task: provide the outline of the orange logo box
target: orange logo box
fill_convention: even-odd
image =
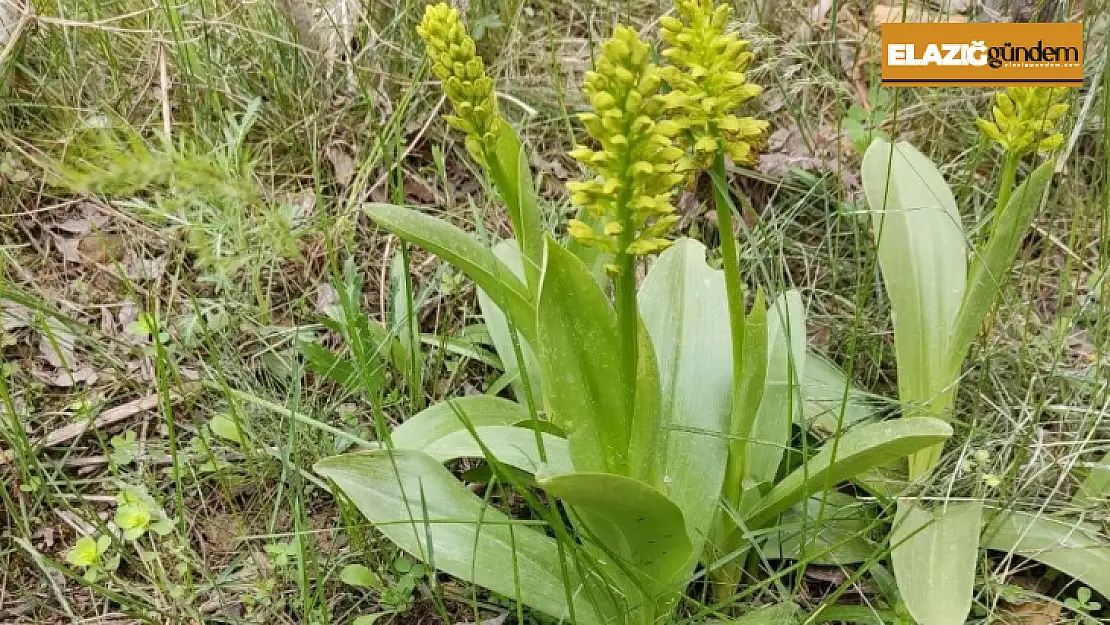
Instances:
[[[882,27],[882,86],[1083,86],[1083,32],[1081,23],[884,23]]]

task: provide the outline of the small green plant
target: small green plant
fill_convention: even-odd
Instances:
[[[977,120],[984,135],[1002,149],[1003,164],[995,204],[976,241],[967,234],[954,195],[938,169],[927,157],[907,143],[873,139],[863,158],[862,183],[871,212],[879,262],[892,312],[899,399],[903,418],[951,419],[966,356],[999,298],[1022,242],[1053,175],[1055,161],[1050,158],[1035,168],[1022,183],[1014,186],[1022,157],[1054,151],[1064,140],[1056,128],[1069,107],[1063,100],[1067,90],[1050,88],[1011,88],[996,95],[992,121]],[[1104,591],[1110,570],[1104,562],[1105,544],[1094,527],[1080,523],[1072,537],[1061,533],[1064,525],[1048,517],[994,507],[977,500],[947,503],[935,510],[926,510],[913,498],[899,498],[892,536],[891,564],[907,608],[918,622],[941,625],[963,624],[971,609],[980,546],[1018,553],[1066,571],[1088,584],[1099,584]],[[907,474],[912,482],[926,478],[940,459],[941,445],[911,456]],[[981,477],[988,490],[1002,487],[1002,477],[984,471]],[[1066,554],[1058,549],[1069,543],[1091,547],[1092,551],[1077,549]]]
[[[745,311],[732,228],[722,226],[723,272],[707,266],[704,245],[688,239],[672,240],[673,194],[682,183],[710,169],[720,210],[732,211],[724,161],[751,162],[767,123],[734,113],[760,91],[744,77],[752,58],[748,44],[726,30],[730,11],[705,0],[679,1],[678,17],[661,22],[669,66],[656,66],[649,47],[632,28],[617,26],[585,85],[593,110],[579,117],[594,146],[578,146],[570,153],[593,173],[568,189],[582,212],[569,226],[570,242],[565,246],[540,228],[540,206],[521,146],[513,128],[499,116],[494,90],[457,11],[441,4],[429,7],[419,30],[455,114],[447,120],[466,135],[466,147],[485,170],[506,207],[516,239],[491,249],[460,229],[404,206],[377,204],[368,209],[378,225],[440,256],[476,283],[483,293],[483,308],[501,361],[516,369],[518,402],[483,396],[457,398],[425,409],[391,431],[379,426],[380,449],[325,459],[316,465],[390,540],[417,559],[551,615],[578,623],[650,623],[670,617],[701,562],[726,598],[736,590],[738,562],[754,541],[748,532],[773,525],[782,513],[846,479],[947,439],[952,430],[935,418],[864,424],[809,455],[804,466],[784,463],[797,402],[799,369],[805,359],[803,307],[798,293],[783,294],[769,308],[760,293]],[[473,495],[443,464],[467,457],[486,459],[495,481],[515,487],[544,525],[543,533],[520,523]],[[389,340],[359,346],[359,330],[351,349],[389,355]],[[547,498],[536,498],[527,486],[542,488]],[[639,268],[649,260],[646,278],[638,283]]]
[[[124,466],[129,464],[135,459],[138,449],[136,432],[132,430],[128,430],[121,435],[113,436],[110,442],[112,449],[111,458],[113,463],[118,466]]]
[[[154,499],[143,486],[124,485],[121,490],[116,496],[117,506],[114,522],[120,528],[124,539],[131,541],[138,540],[148,532],[152,532],[159,536],[165,536],[173,530],[173,522],[158,503]]]
[[[1075,597],[1070,597],[1065,600],[1065,607],[1079,615],[1080,622],[1086,625],[1094,625],[1102,621],[1092,615],[1092,613],[1101,610],[1102,606],[1101,603],[1092,600],[1092,592],[1090,588],[1082,586],[1077,589]]]
[[[851,141],[857,153],[864,154],[875,138],[889,141],[889,136],[881,129],[883,124],[890,114],[891,96],[889,91],[883,89],[877,82],[870,90],[868,99],[869,109],[859,104],[854,104],[848,109],[846,118],[842,122],[841,126],[845,136]]]
[[[119,554],[107,556],[112,546],[111,536],[103,535],[96,537],[87,535],[80,538],[66,555],[66,561],[73,566],[84,570],[82,578],[89,583],[94,583],[105,573],[117,570],[120,560]]]

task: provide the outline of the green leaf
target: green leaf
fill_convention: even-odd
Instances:
[[[1110,597],[1110,543],[1096,525],[1074,521],[1059,520],[1038,514],[1014,510],[1008,511],[1002,510],[989,520],[982,537],[983,546],[987,549],[1009,553],[1041,562],[1070,576],[1106,597]]]
[[[382,382],[378,362],[386,362],[407,379],[412,376],[413,366],[410,360],[410,350],[383,324],[371,319],[361,308],[363,295],[363,279],[359,269],[349,257],[344,263],[342,278],[335,286],[340,303],[325,309],[326,317],[320,321],[332,331],[342,334],[350,345],[353,353],[364,360],[366,364],[350,360],[350,371],[356,379],[360,379],[359,387],[370,386],[363,389],[364,393],[375,393]],[[367,380],[360,381],[365,374]],[[373,366],[368,370],[363,370],[368,366]]]
[[[526,338],[535,339],[535,314],[527,287],[493,253],[488,247],[478,242],[473,236],[442,220],[425,215],[412,208],[387,204],[371,204],[367,209],[370,216],[380,225],[404,240],[419,245],[453,265],[469,277],[488,294],[495,304],[512,317],[515,325]]]
[[[543,227],[542,214],[529,167],[529,160],[521,145],[520,140],[512,126],[502,120],[496,151],[496,162],[491,164],[491,176],[505,205],[524,259],[524,273],[530,289],[536,289],[543,255]]]
[[[445,352],[453,354],[469,359],[476,360],[493,368],[500,369],[504,366],[499,356],[483,348],[476,341],[469,337],[447,336],[431,333],[422,333],[420,337],[420,344],[435,348],[441,349]]]
[[[1110,495],[1110,451],[1092,466],[1080,485],[1072,500],[1072,504],[1081,507],[1088,507],[1106,503]]]
[[[929,159],[906,142],[892,144],[877,138],[864,155],[862,167],[862,182],[871,213],[884,285],[891,303],[900,400],[904,416],[927,415],[948,418],[954,393],[957,372],[949,366],[952,338],[967,279],[966,239],[955,200],[944,178]],[[939,448],[911,459],[911,478],[916,477],[934,465],[940,453]]]
[[[236,444],[242,444],[246,439],[243,433],[232,416],[226,413],[220,413],[213,416],[208,423],[208,427],[212,433],[221,438]]]
[[[594,606],[587,602],[574,566],[563,566],[554,540],[507,517],[478,498],[452,476],[437,460],[419,452],[376,450],[327,458],[315,464],[316,472],[331,480],[384,535],[409,554],[450,575],[468,581],[525,604],[558,619],[569,619],[567,596],[573,596],[576,622],[592,625],[603,622]]]
[[[734,408],[731,414],[729,452],[723,496],[733,507],[739,506],[744,491],[748,462],[746,458],[754,425],[766,386],[768,343],[767,310],[762,290],[758,290],[752,307],[744,319],[744,350],[742,376],[738,397],[740,406]],[[722,509],[718,515],[719,521],[714,533],[726,535],[734,529],[734,523]]]
[[[705,247],[699,242],[684,237],[662,254],[651,267],[640,289],[638,297],[644,324],[653,341],[660,372],[662,440],[661,468],[664,492],[683,512],[694,555],[699,554],[717,508],[727,459],[732,367],[726,291],[722,272],[710,268],[705,261]]]
[[[433,442],[420,450],[442,462],[465,457],[484,458],[483,445],[497,461],[534,475],[546,463],[547,470],[555,474],[570,473],[575,471],[566,439],[542,432],[546,462],[542,461],[537,446],[535,432],[529,428],[494,425],[476,427],[475,432],[481,444],[468,429],[453,432]]]
[[[810,351],[807,355],[802,386],[804,424],[820,438],[826,438],[836,434],[839,427],[845,429],[858,423],[875,420],[876,415],[875,410],[868,400],[868,394],[855,386],[837,366],[822,356]]]
[[[422,450],[445,436],[457,431],[466,431],[466,423],[473,427],[504,425],[514,425],[530,419],[530,415],[523,405],[504,399],[482,395],[477,395],[447,400],[429,407],[411,417],[391,432],[391,441],[395,448],[411,450]]]
[[[863,562],[871,558],[876,551],[875,547],[867,537],[874,520],[873,511],[859,500],[847,494],[833,491],[824,494],[824,503],[821,496],[814,496],[784,512],[776,526],[763,545],[763,556],[772,559],[805,560],[812,564],[827,566],[841,566]]]
[[[635,479],[606,473],[574,473],[538,478],[540,487],[570,506],[572,513],[584,522],[589,539],[607,549],[631,567],[639,582],[647,585],[655,602],[680,590],[679,579],[691,557],[691,545],[687,535],[682,510],[662,493]]]
[[[751,610],[739,618],[721,622],[733,625],[796,625],[799,621],[799,617],[801,610],[796,604],[785,602]]]
[[[996,216],[992,235],[973,258],[966,290],[955,325],[955,336],[952,341],[949,364],[954,372],[960,370],[969,349],[978,334],[986,316],[998,301],[1002,287],[1007,280],[1019,247],[1027,232],[1047,186],[1053,176],[1055,161],[1050,159],[1041,165],[1020,185],[1015,189],[1001,214]]]
[[[389,342],[392,363],[412,385],[422,389],[423,381],[419,379],[423,371],[422,354],[420,348],[418,324],[416,320],[416,313],[413,309],[416,305],[411,277],[407,274],[402,251],[398,249],[394,254],[390,265],[389,278],[390,295],[389,324],[386,336],[375,337],[381,346]],[[378,325],[384,333],[387,329],[374,322],[368,325]]]
[[[306,368],[353,391],[360,391],[362,380],[353,362],[336,354],[330,350],[315,343],[307,342],[299,342],[298,347],[305,360]],[[374,379],[375,386],[380,386],[380,372],[375,372]]]
[[[824,490],[876,466],[880,466],[928,447],[942,443],[953,433],[951,427],[937,419],[924,417],[916,419],[906,419],[862,425],[843,434],[836,446],[829,442],[803,466],[790,473],[756,504],[746,516],[747,524],[754,528],[763,527],[780,513],[809,495]]]
[[[974,590],[976,566],[979,556],[979,538],[982,525],[982,503],[977,501],[948,503],[944,508],[931,513],[911,500],[899,499],[896,518],[890,540],[892,546],[891,559],[898,588],[907,609],[920,625],[963,625],[970,612]]]
[[[506,374],[519,374],[519,368],[507,318],[485,291],[479,288],[478,293],[480,309],[492,342],[503,364],[503,369]],[[524,358],[528,380],[531,386],[533,400],[538,403],[542,401],[542,377],[537,359],[531,345],[521,338],[519,342],[520,350]],[[498,243],[493,249],[494,254],[518,277],[523,279],[523,262],[514,239]],[[525,402],[521,378],[517,377],[513,382],[515,395],[521,403]]]
[[[805,312],[800,293],[794,289],[782,294],[770,307],[767,325],[767,369],[761,403],[750,433],[744,479],[755,484],[769,483],[774,480],[791,437],[792,422],[801,415],[801,384],[806,358]]]
[[[605,295],[581,261],[568,251],[549,239],[538,301],[539,362],[543,373],[545,399],[553,422],[566,432],[575,466],[580,470],[612,473],[647,478],[653,464],[655,448],[641,440],[646,437],[653,443],[658,430],[659,381],[650,342],[644,331],[640,345],[640,365],[637,380],[627,380],[620,361],[621,349],[616,314]],[[628,405],[629,387],[637,383],[636,407]]]
[[[349,585],[371,589],[379,589],[383,587],[382,581],[379,575],[363,565],[359,564],[349,564],[341,571],[340,580]]]

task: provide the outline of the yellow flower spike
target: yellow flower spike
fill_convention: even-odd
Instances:
[[[487,163],[486,154],[495,152],[500,129],[500,121],[492,79],[486,74],[482,59],[477,56],[475,44],[465,29],[458,11],[444,3],[427,6],[423,20],[417,27],[417,32],[424,41],[427,52],[432,61],[432,71],[442,82],[444,91],[454,108],[455,115],[446,116],[448,123],[454,128],[465,133],[467,148],[480,163]]]
[[[1063,101],[1067,94],[1066,88],[1032,87],[1014,87],[998,93],[992,108],[993,120],[979,119],[975,122],[983,134],[1009,152],[1019,157],[1033,152],[1048,153],[1059,147],[1063,141],[1063,133],[1056,132],[1058,123],[1070,110],[1069,105]]]
[[[749,43],[726,31],[731,9],[725,5],[714,7],[713,0],[676,0],[676,10],[679,17],[668,17],[661,20],[661,36],[668,46],[661,54],[673,63],[660,72],[672,90],[665,99],[668,109],[688,133],[687,140],[694,150],[695,166],[704,169],[709,167],[720,148],[735,161],[742,164],[751,163],[769,125],[767,121],[737,117],[733,114],[740,106],[759,95],[763,88],[747,82],[745,73],[753,59]]]
[[[567,184],[573,203],[584,208],[597,219],[595,227],[573,219],[569,226],[569,235],[582,244],[610,252],[637,255],[658,253],[670,245],[665,236],[675,220],[670,219],[672,194],[681,181],[684,151],[673,144],[672,137],[681,132],[679,123],[661,120],[666,108],[666,99],[658,93],[662,83],[659,67],[650,61],[650,47],[630,28],[618,26],[611,37],[602,47],[596,70],[587,74],[584,89],[594,111],[578,116],[598,148],[576,147],[568,154],[594,172],[592,179]]]

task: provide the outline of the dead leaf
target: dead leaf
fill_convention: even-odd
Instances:
[[[50,386],[61,388],[69,388],[77,385],[81,383],[92,385],[99,379],[99,374],[92,368],[87,366],[83,366],[74,370],[61,369],[50,372],[36,366],[32,371],[32,375],[37,379]]]
[[[405,177],[405,195],[423,204],[435,204],[440,203],[440,195],[435,189],[420,177],[406,172]]]
[[[840,585],[846,582],[848,578],[848,572],[841,568],[837,567],[819,566],[811,565],[806,567],[805,574],[806,578],[829,583],[835,585]]]
[[[31,310],[24,306],[9,300],[0,300],[0,320],[5,331],[9,331],[30,326]]]
[[[60,322],[53,318],[47,316],[46,321],[48,328],[40,333],[39,349],[43,359],[56,369],[64,369],[73,368],[77,361],[74,351],[76,344],[76,337]]]
[[[96,231],[80,239],[79,252],[85,256],[85,261],[94,264],[103,264],[116,261],[121,258],[120,251],[126,247],[124,238],[120,235]]]
[[[116,333],[117,327],[115,324],[115,320],[110,309],[104,306],[100,306],[100,326],[101,332],[108,336],[112,336]]]
[[[319,314],[326,314],[326,312],[338,303],[338,292],[336,288],[329,283],[322,283],[317,286],[317,295],[315,307],[315,311]]]
[[[102,214],[93,206],[87,204],[84,208],[84,217],[69,219],[52,225],[52,228],[59,230],[72,235],[84,235],[94,231],[101,230],[106,226],[110,218]]]
[[[79,246],[81,242],[81,238],[68,238],[57,235],[53,235],[53,239],[55,246],[63,260],[70,263],[80,263],[82,259],[79,250]]]
[[[570,173],[563,163],[557,158],[546,158],[537,151],[532,153],[532,164],[537,169],[551,173],[557,180],[565,181],[569,179]]]
[[[1007,625],[1052,625],[1062,620],[1062,606],[1058,603],[1037,601],[1033,601],[1012,606],[1002,614],[1001,622]]]
[[[128,250],[124,263],[124,270],[127,277],[134,280],[147,281],[157,280],[165,271],[169,258],[165,255],[151,259],[143,257],[135,251]]]
[[[849,189],[857,187],[858,181],[850,171],[838,158],[838,135],[835,128],[826,125],[810,131],[809,143],[798,127],[792,126],[777,129],[768,139],[768,151],[760,157],[756,169],[762,173],[779,178],[786,177],[793,168],[814,173],[838,174],[842,185]]]
[[[326,156],[333,169],[336,181],[342,186],[347,186],[353,178],[356,172],[356,165],[352,154],[349,147],[345,145],[337,143],[333,143],[326,148]]]
[[[130,299],[126,299],[121,304],[117,316],[118,328],[122,330],[126,329],[131,323],[137,320],[140,313],[140,309],[134,301]]]
[[[507,619],[509,612],[502,612],[502,613],[494,617],[488,619],[484,619],[478,623],[462,622],[458,622],[453,625],[503,625]]]
[[[315,212],[316,206],[316,194],[314,189],[309,186],[295,193],[288,194],[286,202],[295,208],[294,218],[298,220],[303,220],[309,217]]]
[[[954,11],[943,12],[929,9],[918,4],[909,4],[904,7],[901,3],[893,5],[881,4],[875,5],[872,14],[872,23],[880,30],[883,23],[917,22],[964,23],[968,19]],[[966,11],[966,3],[959,0],[951,0],[953,5],[963,4]]]

